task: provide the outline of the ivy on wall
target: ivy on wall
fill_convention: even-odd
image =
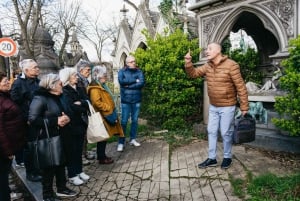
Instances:
[[[178,13],[173,11],[173,1],[171,0],[163,0],[158,7],[163,17],[166,21],[170,27],[171,30],[170,31],[172,32],[181,26],[182,22],[180,20],[178,16]]]

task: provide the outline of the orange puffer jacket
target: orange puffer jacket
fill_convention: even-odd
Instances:
[[[246,87],[243,79],[241,75],[239,65],[232,60],[227,58],[227,56],[224,56],[218,65],[213,65],[213,63],[209,62],[199,67],[194,68],[192,63],[186,64],[185,68],[186,72],[191,78],[195,78],[199,77],[206,76],[207,83],[208,89],[208,95],[210,99],[210,103],[215,106],[219,107],[232,106],[237,103],[237,96],[238,94],[240,104],[240,108],[242,111],[246,111],[249,109],[248,102],[248,96]]]

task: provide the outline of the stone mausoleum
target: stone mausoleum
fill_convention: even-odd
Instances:
[[[199,39],[199,43],[201,47],[206,47],[208,43],[215,41],[221,43],[229,36],[230,32],[237,32],[241,29],[251,36],[256,44],[260,59],[259,69],[263,72],[265,85],[260,89],[249,91],[249,101],[256,103],[260,102],[268,114],[264,122],[258,122],[257,126],[263,128],[276,129],[271,122],[271,118],[277,115],[273,110],[273,105],[275,101],[275,97],[282,94],[279,89],[275,88],[275,81],[279,79],[275,74],[279,75],[280,64],[281,60],[288,57],[288,44],[289,40],[298,36],[300,32],[299,17],[300,6],[298,0],[208,0],[195,0],[197,1],[188,8],[196,14],[198,23]],[[208,97],[204,99],[204,119],[207,119]],[[205,63],[205,58],[203,54],[199,55],[199,64]]]
[[[272,118],[278,116],[274,109],[275,97],[284,94],[277,85],[282,70],[281,61],[289,56],[288,49],[289,40],[297,37],[300,33],[300,2],[297,0],[195,0],[189,2],[187,9],[193,12],[194,16],[187,18],[186,25],[196,27],[199,40],[199,46],[203,48],[210,42],[224,42],[233,31],[235,33],[241,30],[251,37],[255,43],[260,59],[259,69],[263,74],[263,81],[264,85],[257,88],[253,87],[256,83],[249,83],[249,99],[250,103],[253,108],[259,108],[260,113],[256,114],[257,118],[257,133],[263,133],[265,135],[282,133],[271,122]],[[141,0],[133,26],[130,26],[126,18],[121,22],[113,57],[114,80],[117,80],[117,71],[124,66],[124,62],[127,56],[138,48],[148,48],[145,39],[140,30],[147,29],[153,38],[157,33],[161,33],[164,28],[169,26],[158,12],[150,11],[148,5],[149,1]],[[205,93],[203,111],[204,109],[204,124],[207,124],[208,110],[209,101],[205,84],[204,89]],[[204,54],[200,54],[197,66],[206,62]],[[188,1],[181,1],[183,6]],[[266,141],[262,141],[264,147]]]

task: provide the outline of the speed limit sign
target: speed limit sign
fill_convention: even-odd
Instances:
[[[17,52],[17,45],[15,41],[10,38],[0,38],[0,55],[5,57],[9,57],[15,55]]]

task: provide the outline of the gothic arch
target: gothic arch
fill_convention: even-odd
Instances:
[[[142,48],[140,49],[146,50],[147,49],[147,45],[143,42],[141,42],[138,46],[137,48]]]
[[[237,31],[243,25],[250,30],[245,30],[247,33],[256,34],[253,38],[258,46],[257,48],[266,49],[263,43],[270,40],[277,44],[271,47],[269,52],[262,56],[264,61],[268,60],[269,56],[278,53],[287,52],[288,42],[285,38],[288,38],[281,23],[276,16],[268,11],[256,6],[242,6],[235,9],[230,12],[222,17],[211,36],[208,42],[215,41],[221,42],[229,35],[230,31]],[[246,19],[245,16],[247,17],[251,16],[250,18],[260,25],[264,29],[262,35],[259,35],[259,30],[258,26],[250,27],[250,23],[246,23],[241,19]],[[269,40],[262,40],[265,36]],[[239,23],[239,25],[236,24]]]
[[[141,44],[144,44],[146,47],[145,43],[146,44],[145,40],[146,40],[144,36],[143,35],[135,39],[133,43],[132,44],[131,50],[132,49],[134,51],[138,48],[139,48]]]
[[[130,50],[128,46],[126,45],[128,44],[123,44],[118,50],[116,56],[115,54],[115,58],[117,58],[114,63],[114,65],[113,63],[114,68],[118,69],[124,66],[125,59],[124,58],[124,54],[126,59],[127,55],[131,54],[130,53]]]
[[[128,55],[124,52],[123,52],[120,58],[120,62],[119,65],[121,69],[124,65],[125,67],[125,61]]]

